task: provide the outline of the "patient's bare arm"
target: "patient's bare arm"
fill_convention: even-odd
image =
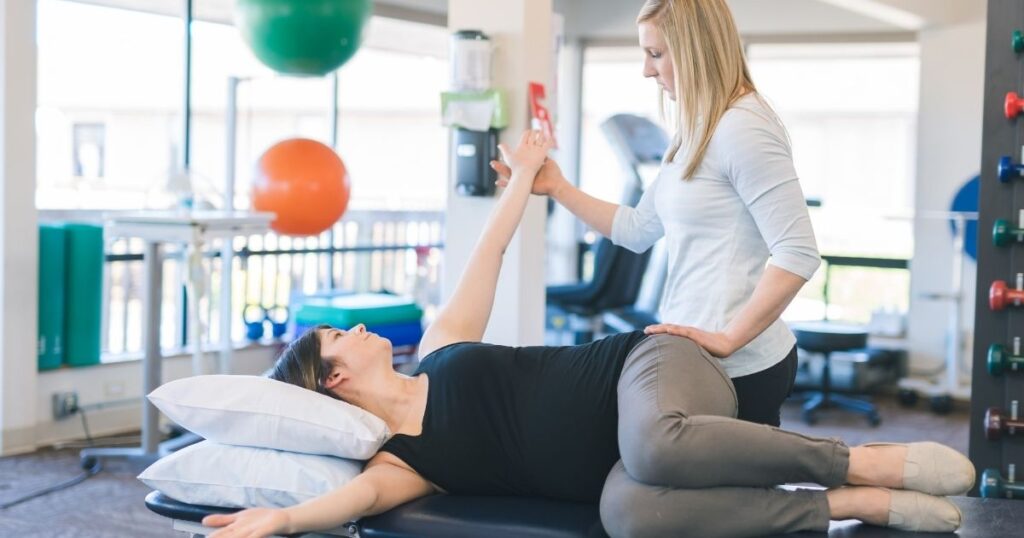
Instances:
[[[506,190],[498,201],[488,220],[451,298],[428,329],[420,343],[419,352],[421,357],[447,344],[463,341],[480,341],[486,328],[492,309],[503,256],[523,215],[530,195],[533,180],[553,144],[551,139],[539,131],[526,131],[514,151],[500,145],[503,156],[511,168],[512,174]]]
[[[342,487],[316,498],[286,509],[274,509],[260,508],[244,510],[235,514],[211,515],[203,519],[204,526],[223,527],[209,537],[214,538],[235,534],[261,536],[333,530],[361,517],[380,513],[420,497],[434,493],[435,489],[430,483],[411,470],[385,462],[379,457],[372,458],[363,473]]]

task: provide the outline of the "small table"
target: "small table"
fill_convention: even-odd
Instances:
[[[148,464],[171,452],[196,441],[194,437],[186,435],[160,444],[158,427],[159,411],[145,397],[161,384],[161,356],[160,344],[162,272],[161,248],[166,243],[187,244],[200,251],[209,240],[266,233],[275,216],[271,213],[212,211],[155,211],[134,213],[118,213],[105,216],[105,233],[107,237],[140,238],[145,241],[143,310],[145,317],[143,328],[143,401],[141,446],[128,448],[92,448],[81,451],[80,456],[83,467],[92,468],[97,458],[122,458],[141,463]],[[230,327],[231,293],[231,270],[222,271],[220,312],[222,321],[229,321],[224,327]],[[230,332],[222,329],[220,367],[223,374],[231,370],[231,348]],[[230,268],[233,251],[231,241],[227,241],[222,253],[223,267]]]

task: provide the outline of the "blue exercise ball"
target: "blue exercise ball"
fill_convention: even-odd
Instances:
[[[950,210],[954,212],[979,212],[980,176],[975,176],[966,182],[958,191],[953,199]],[[978,222],[976,218],[966,221],[966,228],[964,238],[964,252],[972,259],[977,260],[978,244]],[[955,236],[957,232],[957,222],[954,218],[949,220],[951,233]]]

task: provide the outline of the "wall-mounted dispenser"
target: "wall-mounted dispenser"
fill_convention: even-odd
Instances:
[[[451,166],[456,193],[466,196],[491,196],[495,191],[496,174],[488,163],[499,156],[497,148],[499,131],[507,126],[507,110],[504,92],[490,88],[492,47],[490,39],[479,30],[461,30],[453,34],[451,45],[451,90],[442,94],[442,116],[444,125],[452,128],[451,151]]]

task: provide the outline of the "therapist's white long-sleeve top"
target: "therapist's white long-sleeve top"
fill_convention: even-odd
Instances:
[[[659,314],[663,322],[691,326],[714,332],[723,330],[749,300],[764,271],[767,262],[809,280],[821,263],[803,193],[794,167],[788,136],[774,112],[752,93],[738,100],[723,116],[714,133],[704,159],[691,180],[683,180],[687,157],[682,150],[675,160],[664,164],[657,178],[645,192],[636,208],[621,205],[614,216],[611,241],[636,252],[643,252],[665,236],[669,266]],[[766,330],[721,363],[731,378],[760,372],[783,360],[795,344],[795,337],[782,320],[775,320]]]

